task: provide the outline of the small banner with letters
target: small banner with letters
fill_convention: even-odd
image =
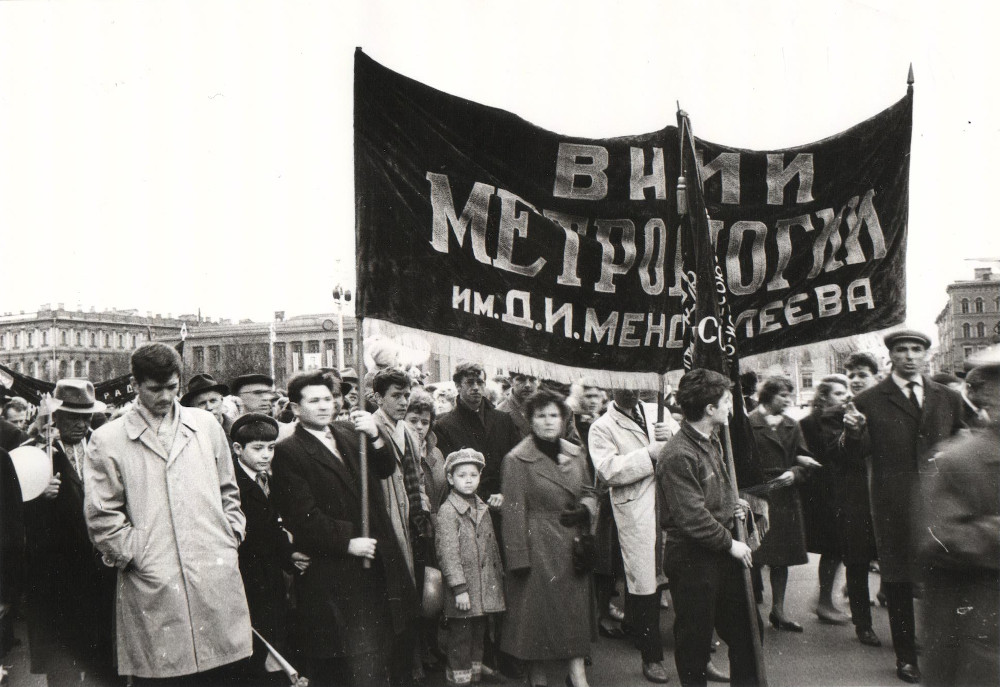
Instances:
[[[603,383],[658,386],[659,374],[683,367],[684,319],[681,302],[685,270],[676,201],[680,154],[678,128],[616,138],[589,139],[548,132],[509,113],[437,91],[386,69],[358,50],[355,60],[355,173],[358,288],[357,315],[364,318],[365,336],[388,335],[407,345],[567,381],[587,372]],[[905,317],[905,260],[912,95],[908,94],[888,109],[836,136],[796,148],[767,151],[742,150],[697,140],[696,152],[702,175],[710,229],[742,356],[875,331],[900,323]],[[709,343],[720,335],[704,320],[697,335]]]

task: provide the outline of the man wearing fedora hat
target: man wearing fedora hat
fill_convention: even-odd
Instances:
[[[250,413],[258,413],[268,415],[273,415],[273,402],[276,396],[273,378],[265,374],[253,373],[239,376],[230,381],[229,388],[236,400],[239,415]]]
[[[53,396],[58,405],[52,420],[59,436],[53,441],[52,480],[42,496],[26,504],[28,555],[28,599],[27,614],[32,673],[46,673],[49,685],[73,684],[115,684],[115,674],[112,646],[114,574],[101,563],[88,536],[84,513],[84,472],[92,414],[105,411],[105,404],[96,400],[94,385],[86,379],[62,379],[57,382]],[[38,437],[32,444],[45,450],[47,441]]]
[[[193,376],[188,382],[187,392],[181,397],[180,402],[182,406],[202,409],[212,413],[223,427],[227,437],[229,437],[232,421],[223,414],[223,399],[230,393],[227,385],[217,382],[212,375],[205,373],[200,373]]]
[[[871,506],[883,585],[888,603],[890,630],[897,661],[897,677],[912,684],[920,681],[916,647],[912,576],[911,525],[911,503],[921,475],[933,469],[933,457],[936,445],[964,428],[962,400],[959,394],[923,375],[931,339],[917,330],[896,330],[883,337],[891,359],[891,374],[875,386],[859,394],[854,401],[857,411],[845,414],[846,440],[853,445],[852,455],[869,456]]]

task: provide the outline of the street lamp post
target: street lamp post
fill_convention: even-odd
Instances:
[[[349,366],[345,365],[344,353],[344,333],[343,312],[344,302],[350,302],[353,293],[348,289],[344,289],[339,283],[333,289],[332,296],[338,305],[337,309],[338,317],[338,344],[337,355],[338,365],[340,369],[344,369]]]

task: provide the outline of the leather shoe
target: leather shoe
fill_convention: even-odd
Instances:
[[[902,661],[897,661],[897,676],[903,681],[908,683],[915,684],[920,682],[921,676],[919,669],[915,664],[906,663]]]
[[[668,676],[662,662],[651,662],[649,663],[643,663],[642,668],[643,675],[647,681],[660,684],[668,682]]]
[[[863,628],[856,628],[856,634],[859,641],[863,644],[868,646],[877,647],[881,646],[881,642],[871,627]]]
[[[730,678],[729,675],[724,673],[720,670],[710,661],[707,665],[706,670],[706,677],[708,681],[726,683],[730,682]]]
[[[776,629],[777,629],[800,633],[804,631],[803,625],[779,616],[773,611],[769,615],[770,624]]]

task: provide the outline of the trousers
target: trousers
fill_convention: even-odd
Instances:
[[[747,603],[740,563],[725,552],[712,551],[694,543],[668,543],[665,561],[675,613],[674,631],[676,668],[682,685],[686,687],[705,687],[707,683],[706,670],[710,657],[713,628],[728,645],[731,683],[734,687],[757,686],[751,620],[762,630],[762,623],[755,605],[752,613]]]
[[[893,582],[883,581],[884,590],[887,598],[890,629],[894,650],[898,661],[916,665],[917,661],[915,638],[915,618],[912,585],[908,582]]]
[[[647,595],[637,595],[626,593],[624,612],[625,616],[625,622],[634,640],[635,646],[640,652],[644,663],[658,662],[663,660],[663,647],[660,629],[660,592]]]
[[[869,563],[851,563],[845,565],[847,590],[853,623],[856,627],[864,629],[872,627],[872,621],[869,586]]]
[[[486,615],[466,618],[449,618],[447,636],[447,664],[446,678],[449,684],[461,685],[479,681],[482,671],[483,648],[487,621]]]

